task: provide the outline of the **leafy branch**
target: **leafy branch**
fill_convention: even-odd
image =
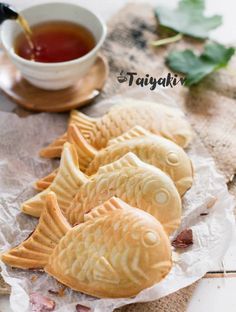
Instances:
[[[163,6],[156,8],[155,13],[161,28],[167,29],[175,32],[174,36],[150,42],[152,46],[157,47],[179,41],[185,36],[189,36],[197,39],[206,40],[209,36],[210,32],[222,24],[222,17],[218,15],[207,17],[205,15],[205,5],[204,0],[180,0],[176,9],[171,9]],[[182,51],[172,51],[166,58],[166,63],[171,70],[187,75],[185,85],[191,86],[201,81],[205,76],[226,66],[235,52],[235,49],[231,47],[228,48],[218,43],[213,42],[205,45],[204,50],[201,55],[197,55],[190,49]]]

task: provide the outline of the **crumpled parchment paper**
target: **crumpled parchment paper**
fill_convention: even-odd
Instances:
[[[73,312],[77,303],[90,307],[93,312],[109,312],[118,307],[129,303],[156,300],[190,284],[199,279],[208,271],[212,270],[216,264],[220,262],[229,246],[234,230],[234,217],[233,213],[234,199],[228,192],[224,178],[216,169],[213,160],[196,137],[192,145],[187,151],[192,160],[195,172],[194,185],[183,198],[183,215],[180,229],[174,234],[172,238],[184,229],[192,227],[194,244],[186,249],[174,254],[174,265],[168,276],[161,282],[143,291],[134,298],[122,299],[98,299],[66,289],[63,298],[47,291],[52,290],[57,291],[61,285],[53,278],[42,272],[25,271],[10,268],[1,263],[2,275],[6,282],[10,284],[12,288],[10,303],[13,311],[22,312],[30,311],[29,296],[30,292],[37,292],[56,301],[56,312]],[[23,241],[32,231],[37,223],[37,219],[32,218],[19,212],[20,203],[27,199],[35,193],[32,187],[34,181],[50,172],[54,167],[58,165],[57,161],[52,161],[39,158],[38,154],[39,150],[53,139],[64,132],[66,127],[66,116],[62,115],[42,114],[34,115],[24,118],[20,118],[10,113],[0,113],[0,249],[1,253]],[[97,112],[103,113],[103,109],[109,106],[109,101],[94,106],[94,115],[98,115]],[[161,93],[152,95],[152,99],[159,99]],[[89,108],[89,112],[93,113],[93,108]],[[140,93],[135,96],[140,98]]]

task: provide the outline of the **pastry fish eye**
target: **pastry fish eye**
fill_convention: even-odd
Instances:
[[[168,191],[164,189],[160,189],[156,194],[155,196],[155,200],[158,204],[165,205],[168,203],[170,196]]]
[[[146,232],[145,232],[142,237],[142,241],[145,246],[147,247],[151,247],[158,244],[160,242],[160,238],[158,234],[155,232],[150,230]]]
[[[174,152],[169,152],[166,157],[166,161],[169,165],[174,166],[180,165],[179,164],[179,159],[178,155]]]

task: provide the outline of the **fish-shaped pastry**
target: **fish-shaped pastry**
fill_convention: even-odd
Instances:
[[[97,297],[117,298],[134,296],[142,290],[160,282],[169,272],[172,266],[171,251],[169,240],[162,226],[155,218],[141,210],[129,206],[119,199],[113,198],[96,208],[86,215],[85,222],[72,228],[63,216],[57,203],[55,193],[49,193],[46,198],[46,206],[40,217],[39,223],[32,235],[24,242],[2,255],[2,261],[11,266],[24,269],[41,268],[50,275],[65,285],[75,290]]]
[[[161,222],[168,234],[177,229],[180,223],[182,206],[180,196],[171,178],[158,168],[143,162],[133,153],[129,153],[113,163],[100,167],[97,173],[89,178],[80,171],[73,144],[67,143],[64,144],[62,159],[58,173],[51,185],[45,190],[23,203],[21,208],[23,212],[33,216],[39,217],[45,206],[45,196],[51,191],[55,192],[57,196],[59,205],[68,221],[73,225],[84,221],[84,215],[93,208],[104,202],[113,196],[117,196],[132,206],[139,208],[149,213]]]
[[[169,175],[174,182],[181,196],[191,187],[193,180],[193,170],[191,162],[188,156],[182,148],[173,142],[162,137],[155,135],[141,127],[137,126],[120,136],[109,141],[107,147],[98,151],[86,141],[79,130],[74,124],[68,127],[68,138],[69,142],[73,143],[78,154],[80,168],[86,175],[90,175],[94,174],[98,171],[99,167],[117,160],[129,152],[131,152],[138,156],[141,160],[157,167]],[[36,188],[40,190],[47,188],[51,184],[57,173],[55,170],[53,173],[36,182]]]
[[[126,98],[122,103],[112,107],[107,114],[100,118],[91,118],[75,110],[71,112],[69,123],[70,124],[74,123],[80,130],[83,135],[91,145],[98,149],[104,148],[107,144],[109,140],[122,134],[137,125],[141,126],[146,129],[155,134],[157,134],[171,140],[181,146],[186,147],[192,139],[192,132],[189,124],[180,110],[157,103]],[[48,158],[60,157],[63,145],[67,140],[67,134],[62,135],[62,136],[47,147],[41,150],[40,156]]]

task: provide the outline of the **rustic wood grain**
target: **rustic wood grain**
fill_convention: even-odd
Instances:
[[[78,81],[78,83],[72,87],[63,90],[55,91],[51,91],[43,90],[33,86],[24,79],[22,77],[20,73],[10,61],[4,52],[1,52],[0,57],[0,65],[1,69],[0,74],[0,87],[4,93],[20,106],[29,110],[40,112],[42,111],[47,112],[62,112],[81,107],[89,103],[99,95],[103,87],[108,75],[108,66],[106,60],[102,56],[98,56],[97,60],[85,77]]]

